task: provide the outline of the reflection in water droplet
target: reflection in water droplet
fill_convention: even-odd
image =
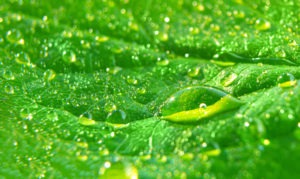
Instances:
[[[255,23],[255,28],[260,31],[262,31],[269,30],[271,27],[271,23],[265,19],[259,18],[261,19],[257,19]]]
[[[10,70],[4,70],[2,73],[3,78],[7,80],[14,80],[15,78],[13,74]]]
[[[55,70],[54,72],[52,69],[49,69],[45,71],[43,75],[44,75],[44,79],[45,81],[49,81],[53,80],[56,76]]]
[[[14,94],[14,90],[13,86],[9,85],[5,85],[4,87],[4,91],[8,94]]]
[[[67,51],[63,51],[62,57],[64,61],[68,63],[72,63],[76,62],[76,55],[73,51],[69,50]]]

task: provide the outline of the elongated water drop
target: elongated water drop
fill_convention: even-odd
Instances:
[[[179,91],[174,94],[165,101],[161,107],[160,111],[162,115],[162,119],[171,121],[176,122],[193,122],[216,115],[217,114],[237,108],[243,104],[243,102],[227,93],[221,90],[212,87],[202,86],[197,86],[195,87],[189,87]]]

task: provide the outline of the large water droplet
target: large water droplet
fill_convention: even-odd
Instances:
[[[211,105],[217,101],[221,98],[227,95],[227,93],[218,89],[210,87],[204,86],[195,86],[193,87],[188,87],[181,90],[175,93],[166,100],[160,108],[160,111],[162,115],[169,115],[174,113],[177,112],[189,110],[199,108],[199,104],[203,103],[207,105],[207,106]]]
[[[195,87],[190,87],[179,91],[173,95],[167,100],[163,104],[160,109],[162,116],[161,118],[167,120],[175,122],[193,122],[216,115],[217,114],[237,108],[243,104],[241,101],[225,92],[215,88],[203,86],[199,86]],[[204,103],[207,107],[199,108],[199,102],[200,104]]]
[[[280,75],[277,79],[278,86],[284,88],[295,86],[297,84],[297,80],[295,78],[293,74],[289,73],[284,73]]]

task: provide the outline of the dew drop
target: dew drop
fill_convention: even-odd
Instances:
[[[205,109],[207,107],[206,103],[200,103],[199,108],[201,108]]]
[[[19,52],[21,53],[17,53],[15,59],[18,64],[23,64],[29,66],[31,65],[30,60],[30,58],[28,54],[24,52]]]
[[[231,74],[222,81],[223,86],[226,87],[230,86],[236,79],[238,77],[237,74],[233,73]]]
[[[76,62],[76,55],[73,51],[69,50],[68,51],[64,50],[62,55],[64,55],[62,57],[64,61],[68,63],[72,63]]]
[[[109,40],[109,37],[105,36],[100,36],[102,37],[96,36],[95,39],[97,42],[105,42]]]
[[[283,73],[285,74],[281,74],[277,79],[278,86],[283,88],[295,86],[297,84],[297,80],[295,78],[293,74],[289,73]]]
[[[129,163],[123,162],[117,162],[113,163],[109,162],[105,162],[103,166],[103,167],[100,168],[99,173],[102,179],[103,178],[111,178],[112,176],[115,178],[121,178],[128,179],[126,178],[133,179],[137,179],[138,177],[138,169],[133,165]]]
[[[115,67],[106,68],[106,72],[113,75],[118,73],[118,72],[122,70],[122,68],[120,67],[115,66]]]
[[[239,11],[235,10],[234,12],[233,10],[233,14],[235,18],[240,19],[244,18],[245,17],[245,13],[243,11]]]
[[[269,30],[271,27],[271,23],[265,19],[260,18],[256,20],[255,25],[255,29],[260,30],[258,31],[262,31]]]
[[[85,126],[92,126],[96,124],[96,121],[92,119],[88,118],[83,115],[79,116],[79,120],[78,118],[80,124],[84,125]]]
[[[55,71],[51,69],[47,69],[44,73],[43,76],[45,81],[49,81],[53,80],[56,76],[56,75]]]
[[[84,40],[81,40],[80,43],[83,48],[88,49],[91,47],[90,43]]]
[[[23,45],[24,44],[24,40],[22,35],[20,31],[16,29],[12,29],[12,30],[7,31],[6,36],[6,38],[10,43]]]
[[[199,74],[201,70],[201,68],[199,67],[194,67],[189,69],[188,70],[187,75],[190,77],[197,77]]]
[[[277,57],[281,57],[282,58],[286,57],[286,52],[284,51],[285,50],[279,47],[278,47],[276,48],[275,49],[275,53]]]
[[[167,59],[163,59],[159,57],[158,59],[157,57],[157,60],[156,64],[160,66],[167,66],[169,64],[169,60]]]
[[[131,76],[127,76],[127,79],[126,80],[128,84],[134,85],[138,84],[138,80],[135,78]]]
[[[210,26],[211,30],[216,32],[220,31],[220,26],[215,24],[211,24]]]
[[[29,109],[28,108],[24,108],[20,110],[20,117],[25,120],[32,120],[33,116]]]
[[[243,103],[243,102],[225,92],[220,90],[216,88],[204,86],[196,86],[194,87],[189,87],[181,90],[175,93],[166,100],[160,108],[160,112],[162,115],[161,119],[168,120],[174,122],[193,122],[198,121],[205,118],[208,118],[217,114],[240,107]],[[206,109],[202,108],[199,108],[199,103],[202,104],[201,107],[207,105]]]
[[[159,40],[164,42],[168,40],[169,38],[168,33],[164,32],[159,32],[157,35],[157,36]]]
[[[146,89],[144,88],[138,88],[137,91],[138,94],[145,94],[146,93]]]
[[[14,87],[10,85],[5,85],[4,88],[5,93],[10,94],[14,94]]]
[[[9,70],[4,70],[2,73],[3,78],[7,80],[14,80],[15,78],[13,73]]]

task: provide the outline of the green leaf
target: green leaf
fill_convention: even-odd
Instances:
[[[242,0],[206,1],[165,1],[157,0],[143,1],[131,0],[94,2],[89,0],[75,1],[68,0],[58,1],[8,0],[0,4],[0,155],[0,178],[199,178],[299,178],[298,166],[300,159],[300,70],[299,35],[300,3],[295,0],[286,1],[264,0],[247,2]]]

